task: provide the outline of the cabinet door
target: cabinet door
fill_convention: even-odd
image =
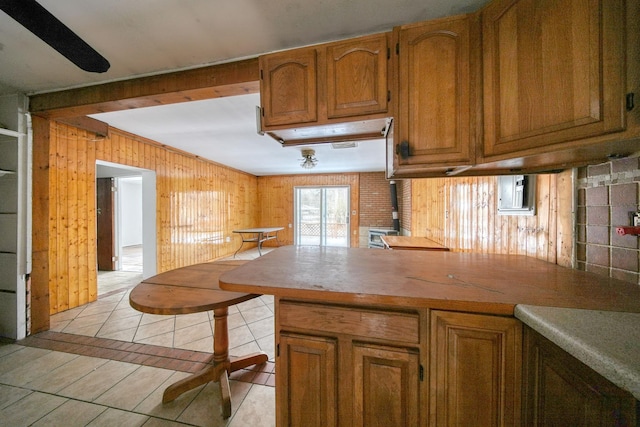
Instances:
[[[430,397],[431,424],[439,426],[515,426],[520,425],[520,418],[522,326],[518,319],[494,316],[453,312],[433,311],[431,315],[431,326]]]
[[[317,51],[313,48],[281,52],[260,57],[261,83],[261,101],[263,108],[263,126],[269,126],[313,122],[317,120],[317,92],[316,71]]]
[[[625,64],[624,37],[624,2],[619,0],[495,0],[482,13],[483,27],[484,104],[484,157],[527,151],[532,154],[549,151],[560,143],[624,130],[624,86]]]
[[[337,425],[337,365],[336,361],[337,353],[337,344],[335,339],[282,333],[279,339],[279,356],[276,371],[278,371],[276,388],[277,410],[277,425],[282,426],[321,427]]]
[[[393,426],[403,426],[412,427],[418,425],[419,413],[419,356],[417,350],[383,347],[364,344],[354,343],[353,352],[354,376],[354,426],[378,426],[382,427]]]
[[[394,150],[399,171],[412,165],[443,165],[453,167],[472,164],[475,153],[471,138],[473,127],[471,120],[472,87],[476,75],[471,73],[470,45],[471,41],[471,17],[463,16],[395,28],[394,37],[398,44],[398,62],[397,66],[399,101],[395,127],[396,136],[395,141],[396,145],[403,142],[408,145],[408,157],[398,149]]]
[[[386,112],[388,92],[387,85],[387,68],[388,60],[387,37],[385,33],[328,45],[326,49],[327,71],[327,112],[328,118],[335,118]]]
[[[621,390],[585,365],[548,340],[529,328],[525,328],[524,374],[525,386],[524,411],[525,425],[530,426],[542,425],[547,426],[559,425],[576,426],[636,426],[635,400],[631,395]]]

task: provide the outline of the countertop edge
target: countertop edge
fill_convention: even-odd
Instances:
[[[527,305],[515,305],[515,317],[589,367],[620,388],[627,391],[640,401],[640,342],[630,339],[627,332],[632,334],[640,328],[640,315],[631,313],[535,306]],[[625,355],[635,357],[635,363],[625,359]],[[612,324],[616,327],[614,331],[608,329]],[[632,324],[627,323],[631,318]]]

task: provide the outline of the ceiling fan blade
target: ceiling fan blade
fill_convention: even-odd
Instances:
[[[72,62],[85,71],[100,73],[105,72],[109,69],[110,63],[76,34],[47,10],[34,0],[0,0],[0,9],[10,16],[34,34]]]

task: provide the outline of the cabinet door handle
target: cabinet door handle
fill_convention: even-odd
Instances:
[[[403,159],[407,159],[410,155],[409,144],[406,140],[396,145],[396,154],[398,155]]]
[[[628,111],[632,111],[634,108],[634,93],[628,93],[626,96],[626,110]]]

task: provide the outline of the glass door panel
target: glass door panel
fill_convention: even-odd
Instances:
[[[349,202],[350,198],[349,187],[295,187],[295,241],[297,245],[308,245],[349,247],[349,213],[350,209]]]
[[[297,245],[321,245],[321,235],[320,231],[321,223],[321,188],[306,188],[296,187],[296,192],[295,196],[296,204],[295,221],[296,225],[295,232],[295,240]]]

